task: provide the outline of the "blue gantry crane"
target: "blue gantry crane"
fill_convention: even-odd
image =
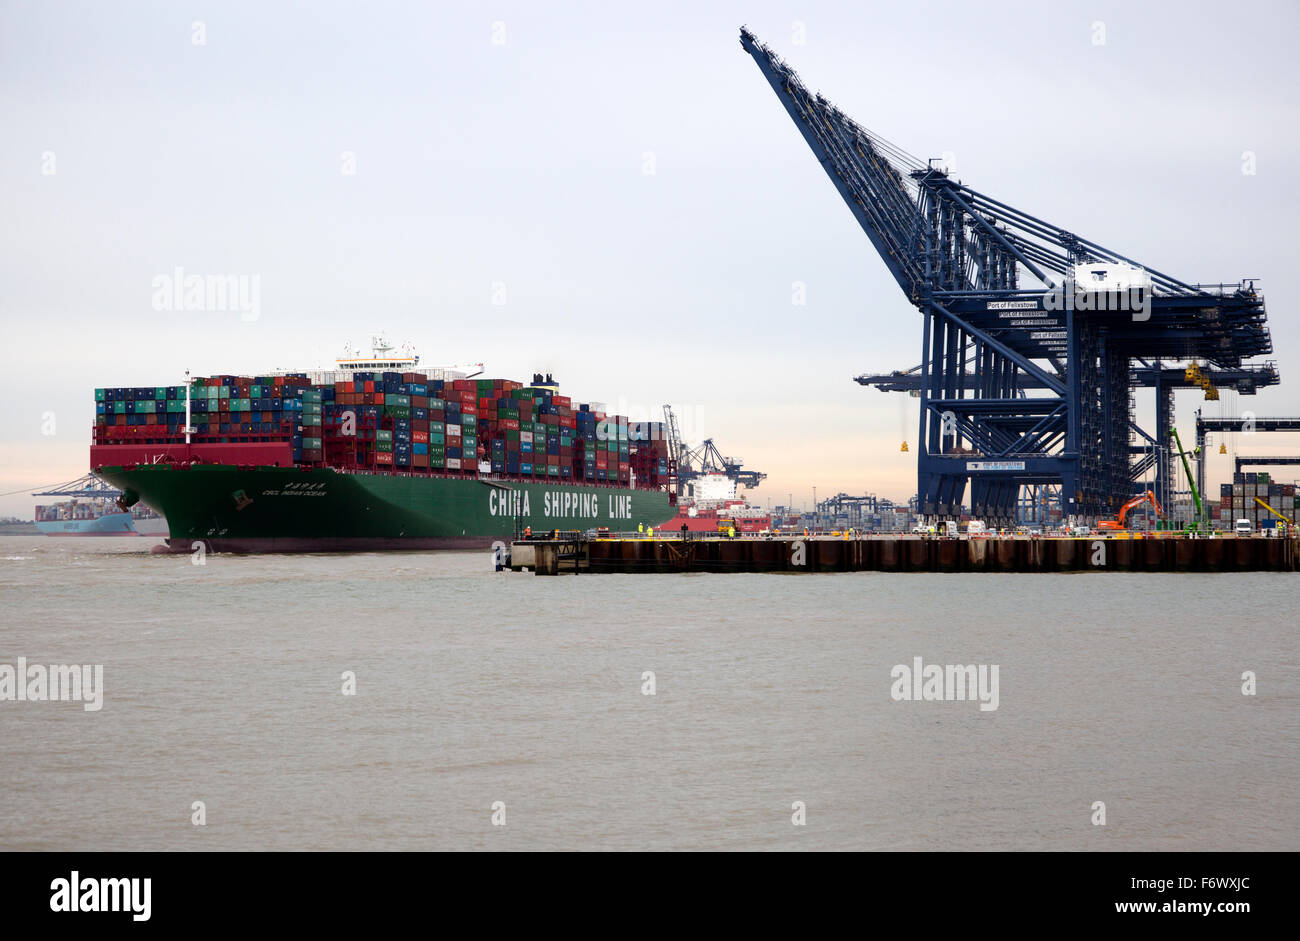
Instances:
[[[1111,515],[1137,490],[1141,477],[1154,470],[1159,497],[1169,492],[1172,389],[1184,384],[1162,359],[1196,364],[1205,379],[1247,392],[1278,381],[1275,366],[1249,367],[1245,360],[1272,352],[1263,298],[1250,280],[1228,285],[1188,284],[973,189],[930,162],[921,161],[853,121],[821,95],[810,92],[791,68],[744,27],[740,45],[752,56],[909,302],[922,314],[922,353],[919,368],[881,379],[904,377],[921,399],[918,460],[919,512],[941,517],[959,514],[968,483],[972,512],[999,526],[1014,523],[1022,487],[1059,489],[1062,514],[1088,521]],[[1156,430],[1152,435],[1135,423],[1133,390],[1144,385],[1157,389]]]

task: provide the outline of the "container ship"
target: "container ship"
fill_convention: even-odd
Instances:
[[[166,517],[169,551],[190,553],[197,542],[214,551],[249,552],[363,551],[486,547],[521,533],[602,528],[624,532],[661,524],[677,515],[672,463],[662,422],[631,422],[596,403],[577,403],[562,395],[551,376],[535,375],[531,383],[470,377],[453,369],[419,370],[418,355],[397,355],[377,337],[371,357],[345,355],[331,371],[192,378],[183,386],[95,389],[96,418],[89,460],[94,474],[122,492],[118,504],[124,511],[142,501]]]
[[[67,500],[35,506],[34,522],[39,532],[52,536],[118,536],[167,535],[166,520],[146,504],[138,503],[126,511],[116,504],[122,493],[89,476],[51,490],[32,495],[38,497],[71,497]]]

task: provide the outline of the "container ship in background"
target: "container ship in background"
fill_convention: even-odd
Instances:
[[[697,475],[690,483],[690,494],[679,501],[678,514],[661,527],[667,532],[678,531],[718,533],[733,528],[740,533],[757,533],[770,530],[772,525],[771,514],[759,507],[754,506],[738,496],[736,479],[721,472]]]
[[[118,536],[167,535],[167,524],[162,516],[144,504],[137,504],[126,511],[116,504],[122,494],[91,475],[48,491],[32,495],[38,497],[71,497],[67,500],[46,504],[39,504],[35,507],[34,522],[39,532],[52,536]]]
[[[631,422],[596,403],[573,403],[549,376],[535,375],[531,383],[474,377],[457,368],[420,370],[418,355],[394,351],[377,337],[371,357],[343,356],[333,370],[244,377],[226,375],[192,379],[187,386],[97,388],[90,464],[96,476],[122,491],[121,509],[144,503],[166,517],[169,550],[188,553],[197,542],[214,551],[251,552],[355,551],[486,547],[525,531],[576,530],[604,527],[621,532],[665,523],[677,513],[671,462],[663,423]]]

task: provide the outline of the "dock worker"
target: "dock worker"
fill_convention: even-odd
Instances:
[[[526,526],[524,532],[524,536],[525,540],[531,540],[531,526]]]

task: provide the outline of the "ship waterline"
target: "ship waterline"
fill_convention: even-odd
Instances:
[[[676,509],[667,491],[483,477],[344,472],[330,468],[163,464],[101,467],[95,473],[121,490],[127,506],[141,499],[166,517],[170,535],[166,547],[175,552],[190,552],[197,541],[214,551],[249,552],[317,552],[486,548],[530,527],[535,531],[576,530],[605,527],[618,532],[659,525],[675,516]]]

